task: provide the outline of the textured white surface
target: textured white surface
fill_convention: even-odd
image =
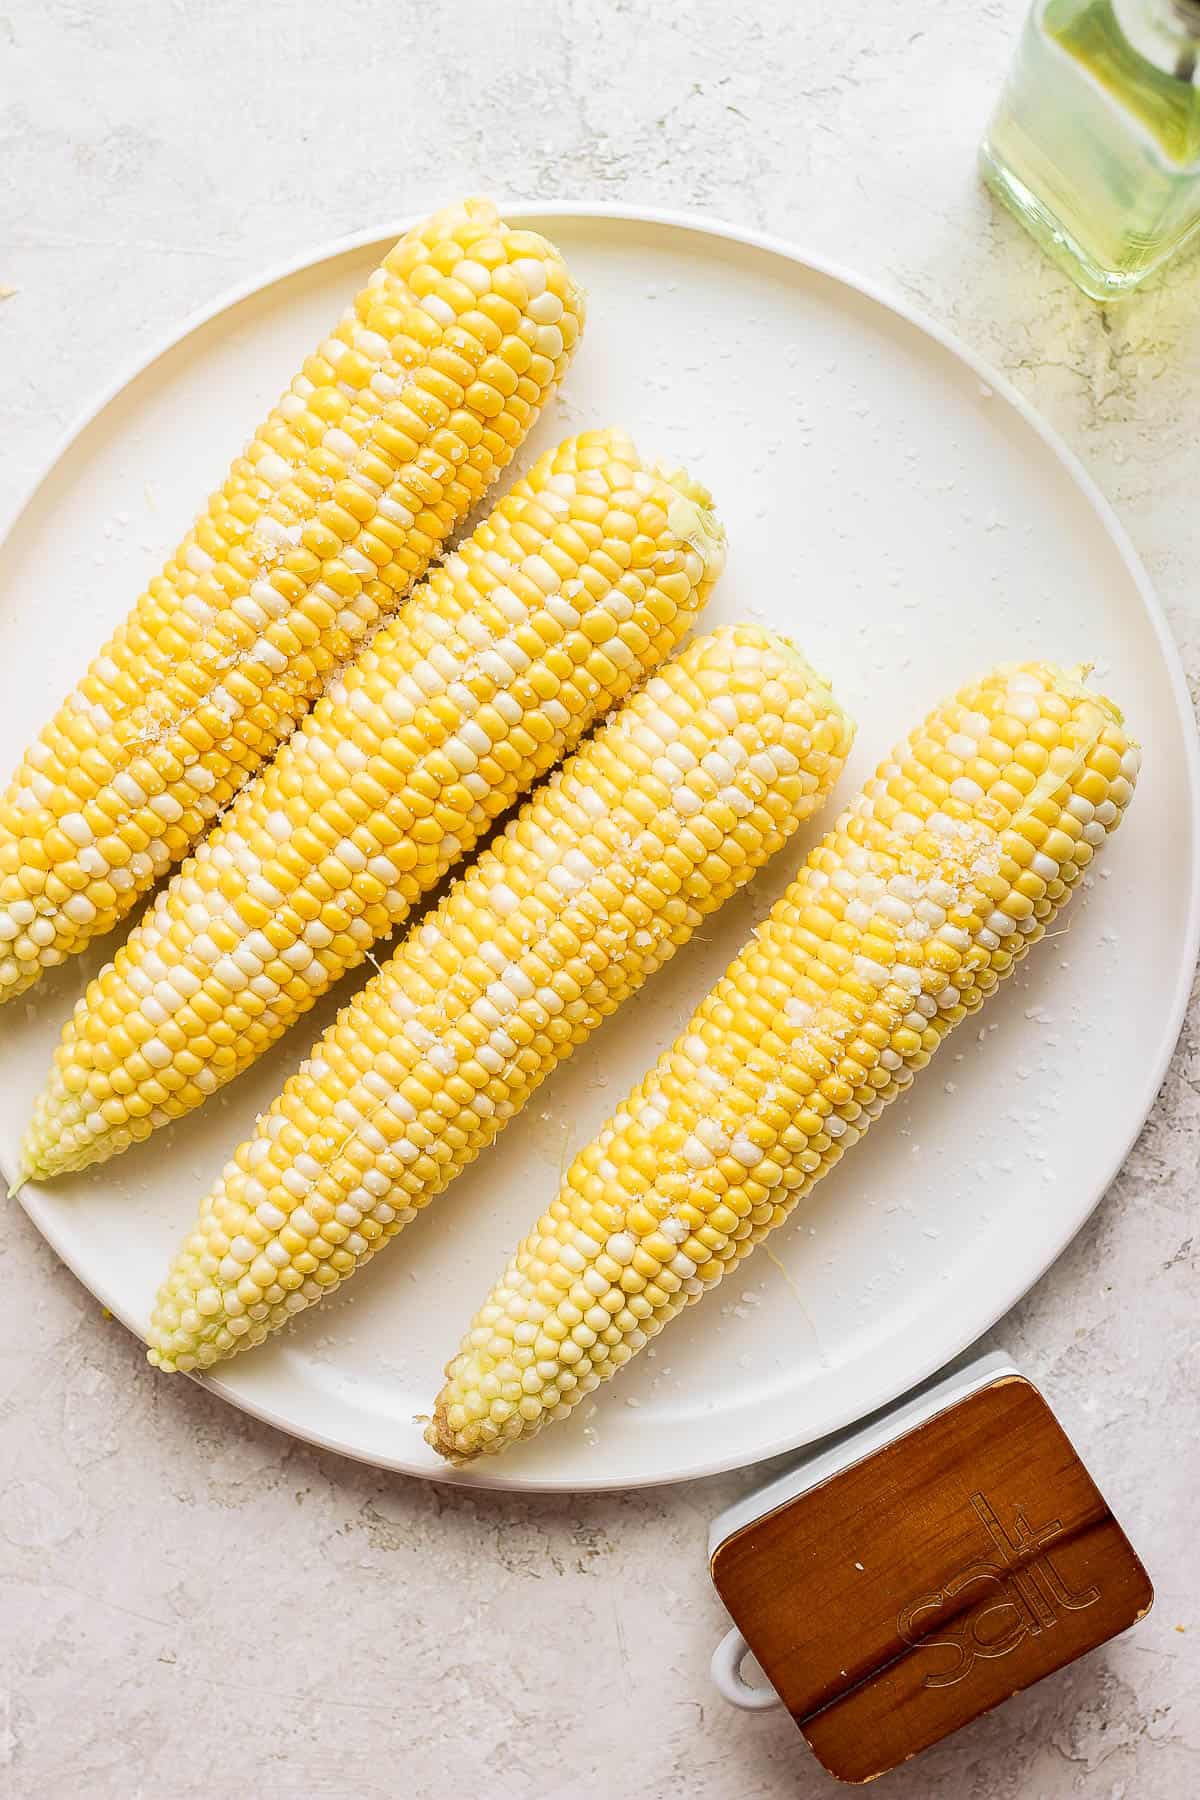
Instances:
[[[1166,601],[1192,677],[1200,677],[1200,615],[1194,601],[1200,352],[1192,262],[1124,311],[1104,314],[1076,295],[975,189],[972,147],[1005,68],[1018,11],[1010,5],[804,8],[463,2],[449,20],[412,3],[163,8],[85,0],[0,11],[0,122],[6,177],[0,208],[0,347],[0,508],[7,512],[83,397],[184,312],[298,245],[477,186],[528,196],[584,195],[707,209],[802,240],[911,296],[1011,374],[1079,451],[1117,505]],[[750,1477],[584,1502],[476,1496],[386,1477],[304,1449],[239,1417],[196,1388],[159,1381],[11,1208],[4,1243],[0,1608],[7,1710],[0,1720],[0,1765],[12,1796],[197,1795],[243,1782],[260,1796],[625,1800],[738,1800],[833,1791],[783,1718],[733,1715],[708,1690],[704,1664],[723,1617],[706,1584],[704,1526]],[[1179,1800],[1197,1791],[1195,1289],[1192,1215],[1200,1134],[1200,1056],[1193,1017],[1147,1131],[1093,1223],[999,1335],[1029,1374],[1042,1381],[1156,1578],[1159,1605],[1138,1632],[1033,1691],[892,1779],[889,1790],[914,1800],[1068,1796]]]

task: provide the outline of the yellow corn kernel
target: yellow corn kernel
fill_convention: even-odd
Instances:
[[[976,1010],[1052,920],[1091,854],[1119,823],[1141,760],[1114,707],[1060,670],[1038,663],[1003,667],[940,707],[884,765],[822,843],[680,1037],[568,1171],[557,1198],[521,1245],[450,1363],[426,1439],[454,1463],[494,1452],[562,1417],[642,1348],[683,1306],[710,1289],[783,1219],[909,1082],[954,1025]],[[562,1354],[556,1328],[571,1316],[561,1296],[581,1288],[621,1324],[578,1354]],[[991,756],[994,742],[1018,753],[1031,742],[1051,753],[1030,788],[1010,781],[1011,759]],[[1038,914],[1008,897],[1026,867],[1055,895]],[[515,1413],[494,1403],[515,1381],[522,1397]],[[956,816],[929,803],[934,791],[963,804]],[[532,1357],[509,1329],[539,1334]],[[989,789],[977,779],[982,755],[992,763]]]
[[[48,1086],[38,1102],[25,1146],[25,1172],[39,1178],[101,1161],[190,1110],[249,1064],[404,917],[516,799],[572,748],[589,726],[670,653],[686,632],[721,566],[724,545],[704,491],[644,467],[632,442],[619,432],[586,432],[543,457],[325,694],[269,767],[242,793],[90,988],[63,1033]],[[598,499],[603,517],[636,511],[647,546],[636,570],[642,601],[586,580],[591,556],[565,581],[552,573],[545,552],[570,536],[581,502],[591,514]],[[112,1068],[98,1060],[123,1029],[156,1075],[180,1065],[161,1028],[185,1003],[204,1020],[212,1045],[200,1069],[145,1106],[140,1066],[114,1118]],[[517,639],[535,609],[561,643],[587,646],[553,699],[543,701],[526,676],[537,664]],[[663,614],[654,605],[659,562],[688,573],[688,596]],[[644,653],[607,657],[626,621],[643,630]],[[238,906],[243,894],[273,909],[271,926],[250,931]],[[375,778],[381,762],[396,767],[396,781],[386,786]]]
[[[505,227],[490,202],[472,200],[435,215],[395,246],[231,468],[224,485],[29,750],[0,800],[0,1002],[28,988],[38,975],[113,927],[198,838],[307,711],[329,676],[404,597],[510,457],[565,370],[583,318],[582,300],[555,249],[543,240]],[[464,267],[480,282],[479,243],[495,252],[513,308],[507,334],[479,333],[454,304]],[[513,394],[487,372],[553,315],[563,349]],[[441,366],[450,345],[458,382]]]
[[[549,1073],[773,854],[822,801],[841,769],[853,732],[831,693],[790,646],[755,627],[741,625],[699,639],[661,670],[546,784],[331,1026],[211,1191],[159,1294],[151,1326],[151,1360],[165,1369],[204,1368],[262,1339],[353,1274],[488,1145]],[[718,792],[752,844],[744,864],[716,885],[698,884],[679,913],[667,900],[630,913],[630,893],[671,855],[697,866]],[[590,1299],[566,1276],[572,1333],[565,1358],[595,1341]],[[259,1282],[254,1255],[301,1277],[267,1284],[242,1313],[246,1275]],[[641,1274],[656,1274],[660,1265],[647,1254]],[[563,1016],[573,1003],[582,1009],[575,1023]],[[199,1301],[217,1291],[222,1309]]]

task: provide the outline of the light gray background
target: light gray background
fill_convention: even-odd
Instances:
[[[1102,312],[1076,294],[976,187],[972,152],[1009,58],[1020,9],[1008,0],[652,5],[619,0],[297,3],[275,0],[14,0],[0,7],[0,282],[18,290],[0,303],[0,516],[6,516],[82,402],[192,308],[306,245],[476,189],[533,199],[588,197],[692,208],[772,231],[855,267],[926,309],[1008,373],[1074,446],[1115,502],[1163,595],[1193,680],[1199,677],[1200,347],[1195,261],[1126,309]],[[750,1483],[746,1476],[597,1500],[473,1497],[342,1463],[245,1419],[193,1386],[162,1383],[10,1205],[0,1237],[0,1645],[0,1793],[57,1800],[232,1794],[341,1800],[740,1800],[835,1793],[784,1717],[735,1715],[707,1687],[706,1657],[725,1620],[708,1587],[703,1545],[708,1518]],[[1049,1681],[890,1780],[896,1799],[1184,1800],[1200,1787],[1196,1522],[1196,1185],[1200,1068],[1193,1011],[1162,1097],[1124,1173],[1084,1234],[997,1335],[1052,1398],[1157,1580],[1157,1610],[1135,1634]]]

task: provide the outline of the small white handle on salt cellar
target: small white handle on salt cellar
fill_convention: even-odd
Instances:
[[[744,1710],[763,1710],[779,1704],[779,1696],[772,1686],[751,1685],[742,1676],[742,1665],[749,1652],[749,1645],[737,1627],[732,1627],[720,1641],[712,1657],[710,1667],[711,1678],[722,1697],[735,1706]]]

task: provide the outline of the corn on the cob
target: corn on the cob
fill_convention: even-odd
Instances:
[[[25,1172],[42,1177],[102,1160],[192,1108],[255,1059],[381,936],[391,931],[498,816],[681,640],[721,566],[722,541],[704,493],[683,476],[649,472],[624,434],[596,431],[568,441],[542,459],[336,683],[175,878],[75,1008],[27,1138]]]
[[[786,643],[750,626],[723,629],[694,643],[655,677],[545,785],[328,1030],[202,1203],[200,1216],[161,1288],[150,1329],[150,1360],[165,1369],[204,1367],[256,1343],[349,1278],[489,1144],[548,1074],[774,853],[823,800],[843,764],[853,731],[830,691]]]
[[[0,1000],[19,994],[41,973],[114,926],[189,847],[310,706],[327,676],[400,601],[513,453],[567,366],[582,322],[582,301],[557,252],[539,236],[507,228],[489,202],[471,201],[439,214],[399,241],[271,413],[193,528],[23,759],[0,803]]]
[[[1042,933],[1130,799],[1139,759],[1115,709],[1051,666],[1005,666],[934,712],[867,784],[675,1043],[570,1169],[556,1199],[521,1246],[469,1330],[436,1405],[427,1440],[450,1460],[465,1461],[537,1432],[618,1370],[687,1303],[709,1290],[775,1227],[929,1059],[949,1030],[976,1009]]]

